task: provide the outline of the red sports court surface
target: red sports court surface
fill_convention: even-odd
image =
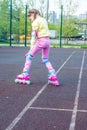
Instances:
[[[17,74],[21,73],[25,60],[24,56],[28,51],[29,47],[1,47],[0,50],[0,130],[87,130],[87,50],[81,49],[77,49],[51,48],[50,54],[50,58],[49,58],[57,73],[60,82],[60,86],[58,87],[52,86],[47,84],[47,77],[48,73],[46,68],[45,67],[41,62],[41,52],[37,54],[34,58],[32,63],[31,74],[31,80],[32,84],[30,86],[24,85],[19,85],[14,83],[14,80]]]

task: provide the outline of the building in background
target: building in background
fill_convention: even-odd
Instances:
[[[87,12],[80,14],[79,17],[81,20],[87,19]]]
[[[48,0],[50,1],[49,4],[49,22],[55,24],[57,24],[59,20],[58,21],[59,17],[59,1],[57,0]]]
[[[49,22],[53,24],[57,24],[58,23],[58,19],[57,14],[55,11],[50,11],[49,16]]]

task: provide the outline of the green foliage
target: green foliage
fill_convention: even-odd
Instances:
[[[24,34],[25,30],[25,5],[24,7],[23,2],[22,0],[16,1],[18,0],[11,0],[13,1],[12,8],[12,33],[15,34]],[[78,22],[80,21],[78,20],[72,16],[70,15],[73,14],[73,9],[75,12],[76,6],[73,5],[73,0],[67,0],[67,14],[64,14],[63,17],[63,24],[62,28],[63,26],[62,36],[65,37],[69,37],[77,34],[83,30],[80,30],[77,24],[75,23]],[[8,33],[9,35],[10,31],[10,1],[8,0],[0,0],[0,30],[2,30]],[[52,30],[57,30],[59,36],[60,32],[60,23],[56,24],[48,23],[49,29]],[[43,2],[40,5],[40,10],[43,14],[46,10],[44,3],[43,5],[44,0],[39,0]],[[33,7],[35,3],[34,0],[30,1],[31,0],[28,0],[29,5],[29,9]],[[31,24],[29,20],[28,21],[28,33],[30,36],[31,32]],[[83,22],[87,22],[87,18],[86,20],[82,21]],[[74,2],[76,3],[77,0]]]
[[[9,13],[10,15],[9,10],[9,0],[4,0],[6,1],[0,1],[0,29],[7,32],[8,31],[10,22],[9,21],[10,18]]]
[[[48,26],[50,30],[57,30],[57,25],[50,23],[48,23]]]
[[[70,16],[71,17],[65,17],[63,20],[63,36],[67,38],[77,34],[79,33],[79,31],[78,27],[76,23],[77,19],[74,18]]]
[[[60,27],[59,24],[56,24],[48,23],[49,30],[56,30],[59,36]]]
[[[12,7],[12,33],[15,34],[19,34],[17,35],[21,34],[20,35],[25,33],[25,5],[24,7],[23,2],[24,1],[20,0],[20,4],[19,5],[17,0],[13,0]],[[3,0],[1,1],[0,2],[0,30],[2,30],[6,32],[7,32],[7,33],[9,37],[10,31],[10,4],[9,2],[11,1],[7,0]],[[31,27],[29,19],[27,22],[28,22],[28,32],[30,35],[31,29]]]

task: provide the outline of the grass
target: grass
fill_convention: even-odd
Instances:
[[[61,47],[66,48],[82,48],[87,49],[87,44],[62,44]],[[10,43],[8,42],[0,42],[0,46],[10,46]],[[22,43],[12,43],[12,46],[25,46],[24,42]],[[59,49],[60,45],[61,44],[55,43],[51,43],[51,47],[57,48],[58,47]],[[31,44],[27,43],[27,47],[28,46]]]
[[[23,42],[19,43],[12,41],[11,46],[25,46],[25,43]],[[10,46],[10,42],[0,42],[0,46]],[[27,41],[27,46],[29,46],[30,45]]]
[[[87,44],[62,44],[61,47],[66,48],[82,48],[87,49]],[[51,46],[52,47],[56,48],[59,47],[60,47],[60,45],[55,43],[52,43]]]

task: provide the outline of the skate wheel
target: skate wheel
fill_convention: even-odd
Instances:
[[[50,81],[48,81],[48,84],[50,84]]]
[[[15,83],[17,84],[19,82],[18,79],[15,79]]]
[[[53,82],[53,81],[48,80],[48,84],[53,85],[57,87],[59,86],[59,82],[57,81]]]
[[[25,82],[27,83],[25,84],[30,85],[31,81],[30,80]]]
[[[15,83],[18,84],[30,85],[31,81],[29,79],[28,81],[24,80],[15,79]]]
[[[26,85],[30,85],[31,81],[30,83],[30,79],[29,81],[24,80],[23,79],[22,84]]]

